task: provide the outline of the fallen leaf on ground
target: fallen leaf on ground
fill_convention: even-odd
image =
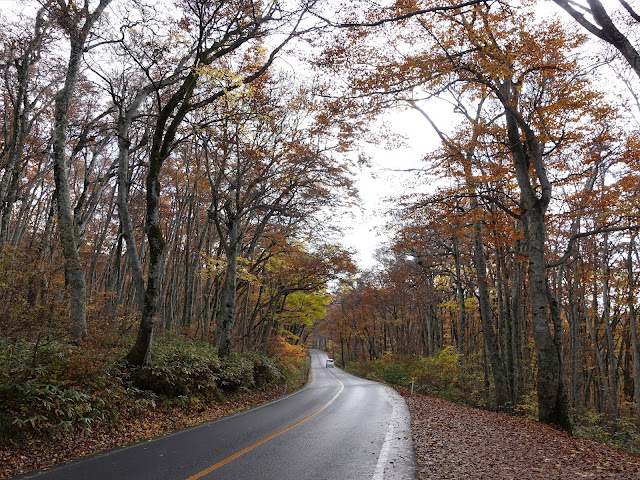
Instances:
[[[405,397],[412,417],[413,438],[416,460],[417,480],[463,480],[500,479],[537,480],[541,479],[568,480],[587,478],[595,480],[640,480],[640,458],[591,441],[577,438],[544,424],[503,414],[467,407],[431,397],[410,394],[409,389],[395,388]]]

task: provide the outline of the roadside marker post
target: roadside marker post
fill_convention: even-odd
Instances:
[[[412,377],[411,380],[411,393],[412,395],[414,391],[414,387],[415,377]]]

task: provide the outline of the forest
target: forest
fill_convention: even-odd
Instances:
[[[481,369],[477,377],[491,387],[493,408],[510,411],[530,401],[533,391],[538,419],[572,428],[571,417],[576,412],[597,412],[610,419],[640,419],[640,356],[637,333],[638,255],[638,193],[637,52],[623,32],[633,32],[639,18],[630,4],[610,17],[598,0],[579,7],[562,1],[513,4],[486,2],[441,11],[430,17],[420,18],[398,11],[401,21],[359,20],[361,24],[383,25],[385,42],[378,44],[372,38],[381,32],[360,27],[349,40],[326,51],[326,63],[350,85],[348,108],[362,108],[362,97],[371,111],[380,111],[395,101],[419,113],[426,128],[436,132],[442,145],[425,155],[426,166],[416,179],[427,186],[419,192],[400,196],[388,228],[392,231],[389,247],[380,255],[380,267],[361,276],[354,286],[339,293],[322,324],[328,333],[315,340],[347,364],[351,361],[382,359],[386,354],[434,356],[449,356]],[[452,114],[456,120],[452,127],[446,123]]]
[[[639,285],[640,144],[638,84],[640,57],[632,41],[640,14],[624,0],[613,10],[594,0],[578,5],[564,1],[442,0],[371,2],[212,0],[37,0],[15,3],[3,13],[0,156],[0,396],[12,399],[0,416],[0,434],[11,432],[11,416],[40,433],[54,416],[62,426],[88,415],[35,412],[40,399],[71,403],[78,379],[51,366],[59,355],[71,355],[68,365],[84,373],[98,357],[148,375],[132,374],[141,390],[158,381],[158,344],[191,339],[225,365],[241,365],[237,353],[299,355],[305,342],[328,350],[344,365],[361,360],[455,355],[455,361],[476,367],[491,390],[491,408],[507,411],[533,401],[539,420],[571,429],[572,414],[588,411],[640,421],[640,354],[636,316]],[[413,110],[440,140],[412,181],[415,188],[397,194],[388,220],[389,242],[380,250],[377,267],[361,272],[341,242],[336,220],[358,206],[355,177],[367,168],[367,141],[390,145],[404,140],[371,128],[379,116],[394,109]],[[160,390],[178,397],[203,386],[170,385]],[[44,377],[55,379],[57,390],[28,391]],[[256,385],[260,365],[274,367],[266,357],[252,356]],[[92,352],[79,367],[78,352]]]

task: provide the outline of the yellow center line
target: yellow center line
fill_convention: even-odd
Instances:
[[[341,387],[331,400],[330,400],[320,408],[310,414],[282,429],[241,450],[219,462],[196,474],[187,478],[186,480],[196,480],[212,472],[262,444],[303,422],[324,410],[334,402],[344,389],[344,384],[328,370],[327,371],[334,379],[340,383]]]

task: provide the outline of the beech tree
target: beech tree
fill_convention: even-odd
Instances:
[[[204,150],[212,200],[209,214],[216,227],[225,257],[226,270],[220,300],[220,310],[216,318],[216,341],[222,355],[228,355],[232,347],[232,331],[234,320],[237,289],[237,265],[240,256],[250,257],[273,222],[293,225],[288,235],[294,235],[320,206],[323,202],[331,199],[333,192],[349,185],[345,167],[330,155],[327,139],[314,132],[315,124],[312,98],[304,91],[287,91],[281,79],[271,79],[266,75],[256,81],[246,93],[228,99],[219,115],[222,119],[217,125],[206,128]]]
[[[3,65],[3,76],[5,84],[5,92],[10,100],[11,110],[5,111],[4,134],[4,145],[2,153],[4,169],[0,185],[0,200],[2,208],[0,219],[0,243],[9,242],[9,225],[13,208],[19,193],[20,179],[26,164],[23,154],[28,146],[27,138],[35,127],[35,123],[48,107],[49,101],[43,97],[47,87],[42,85],[37,89],[37,79],[41,74],[42,51],[47,49],[50,40],[51,20],[47,18],[46,8],[42,7],[37,12],[32,26],[33,30],[28,32],[12,32],[5,44],[4,54],[6,61]]]
[[[111,0],[101,0],[92,11],[89,0],[85,0],[82,6],[60,0],[46,4],[69,40],[69,59],[63,87],[55,94],[55,107],[53,133],[53,153],[56,190],[56,200],[60,238],[66,263],[65,267],[66,277],[71,293],[71,304],[69,312],[71,319],[71,336],[79,342],[87,337],[86,314],[86,291],[84,271],[78,251],[78,241],[69,188],[66,157],[68,114],[70,104],[79,75],[82,56],[94,26]]]
[[[282,342],[301,343],[314,336],[344,362],[387,358],[391,355],[440,355],[443,349],[477,380],[484,404],[503,409],[534,409],[531,393],[537,390],[542,420],[565,423],[567,402],[573,412],[596,411],[611,420],[627,414],[640,395],[637,325],[639,135],[625,121],[625,108],[597,89],[600,70],[581,55],[584,38],[556,21],[539,22],[528,5],[512,7],[500,3],[402,4],[365,10],[357,2],[341,8],[345,18],[332,18],[313,3],[254,5],[196,0],[180,1],[178,9],[150,9],[140,0],[110,2],[88,32],[66,116],[66,136],[62,150],[78,264],[85,275],[87,329],[101,332],[99,339],[135,332],[142,317],[137,343],[128,358],[133,366],[147,362],[154,331],[195,336],[217,344],[223,356],[233,349],[267,350]],[[99,1],[84,4],[54,1],[37,3],[42,9],[28,21],[7,20],[0,90],[0,237],[2,248],[0,293],[2,334],[39,338],[68,335],[68,298],[64,284],[64,253],[57,250],[60,226],[51,137],[58,91],[65,90],[68,31],[80,34]],[[337,191],[350,192],[347,148],[366,133],[377,113],[398,106],[423,114],[425,130],[436,130],[441,147],[425,156],[422,194],[401,196],[387,228],[393,237],[376,270],[356,277],[347,252],[329,242],[322,227],[335,210]],[[301,86],[275,60],[293,39],[319,26],[331,34],[306,36],[305,48],[326,47],[312,65],[325,76]],[[329,278],[340,289],[329,306],[325,294]],[[74,316],[76,343],[84,334]],[[368,132],[367,139],[390,140]]]
[[[146,181],[146,227],[150,258],[144,305],[138,336],[135,344],[127,356],[127,361],[133,365],[144,365],[148,360],[156,313],[160,296],[165,247],[160,221],[159,207],[160,191],[160,175],[162,167],[174,147],[179,128],[189,113],[205,107],[226,96],[229,92],[249,84],[264,74],[284,45],[298,34],[297,26],[312,4],[294,4],[290,12],[275,2],[247,9],[244,4],[235,6],[204,0],[189,0],[184,2],[184,15],[180,24],[185,36],[190,39],[190,58],[185,67],[185,76],[176,84],[176,88],[160,106],[151,137],[152,141],[149,157],[149,168]],[[224,63],[233,64],[232,55],[241,53],[244,48],[251,44],[257,47],[262,39],[277,27],[289,28],[284,41],[274,48],[269,55],[257,64],[250,63],[236,73]],[[221,83],[213,88],[198,89],[200,80],[207,77],[220,78]]]
[[[470,188],[460,198],[474,198],[473,211],[480,200],[510,213],[521,229],[522,244],[528,261],[528,294],[531,308],[532,332],[537,354],[537,388],[540,419],[571,429],[563,365],[562,326],[556,288],[548,269],[561,264],[549,261],[549,209],[557,200],[553,193],[554,184],[566,187],[565,172],[580,171],[581,165],[569,161],[571,151],[590,163],[594,160],[587,152],[602,134],[597,130],[611,118],[612,110],[581,73],[581,66],[570,53],[585,38],[568,34],[558,22],[546,21],[534,28],[533,16],[525,10],[517,12],[503,5],[478,4],[457,8],[431,16],[415,14],[416,5],[399,5],[393,25],[379,15],[372,20],[344,22],[354,26],[384,25],[389,47],[368,44],[373,29],[359,29],[350,35],[349,49],[338,43],[329,45],[320,61],[334,57],[333,70],[349,80],[347,94],[356,99],[366,98],[380,109],[391,103],[415,106],[418,99],[452,93],[454,110],[484,135],[493,138],[488,158],[509,158],[510,167],[498,175],[517,189],[514,202],[513,191]],[[506,316],[518,318],[523,310],[519,305],[522,299],[516,289],[523,283],[513,276],[512,310],[506,309],[506,292],[500,292],[497,313],[498,326],[502,325]],[[483,277],[483,223],[475,223],[475,265],[479,290],[485,291]],[[477,141],[469,141],[450,150],[446,162],[462,158],[478,150]],[[489,296],[480,292],[480,317],[491,318],[490,308],[482,301]],[[494,377],[505,378],[498,354],[492,363]],[[484,338],[491,344],[492,333],[491,322],[483,321]],[[465,113],[474,109],[479,100],[483,102],[481,119]],[[504,274],[505,266],[499,260],[495,267],[498,275]],[[508,371],[518,370],[509,354]],[[464,175],[471,183],[475,174],[467,169]],[[479,164],[478,175],[486,175],[486,167]],[[609,370],[615,369],[615,360],[609,355]],[[500,394],[501,403],[510,396]],[[519,331],[514,323],[508,330]]]
[[[614,11],[612,16],[607,10],[610,6],[606,7],[600,0],[588,0],[584,3],[580,2],[570,2],[566,0],[553,0],[556,4],[566,11],[580,25],[592,34],[617,49],[627,63],[640,78],[640,55],[632,40],[634,36],[624,31],[640,22],[640,17],[631,4],[624,0],[619,1],[625,11],[621,12]]]

